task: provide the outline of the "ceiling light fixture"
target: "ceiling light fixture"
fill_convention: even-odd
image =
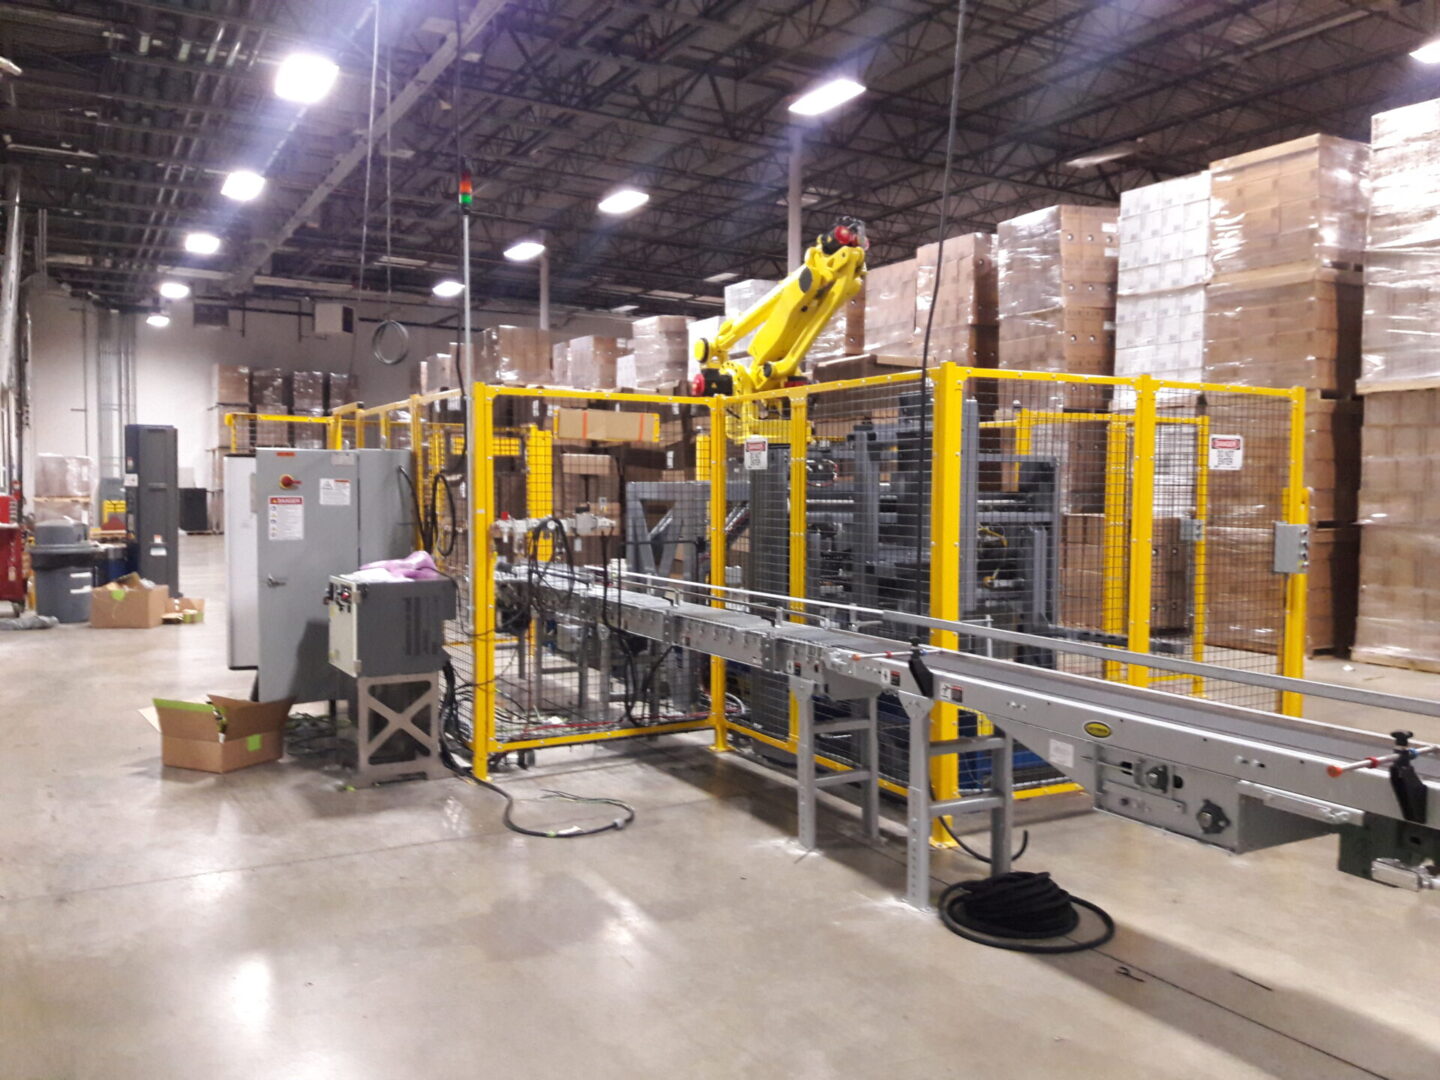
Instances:
[[[186,234],[184,241],[184,248],[188,253],[203,255],[210,255],[216,253],[220,247],[220,238],[212,233],[200,231]]]
[[[170,316],[161,312],[153,312],[146,317],[146,324],[152,327],[159,328],[164,328],[169,326],[171,321]]]
[[[544,253],[546,249],[544,244],[533,240],[525,240],[516,243],[504,251],[504,257],[512,261],[523,262],[531,260]]]
[[[634,304],[623,304],[610,309],[611,313],[622,314],[628,314],[637,310],[640,305]]]
[[[1440,38],[1436,38],[1413,50],[1409,55],[1414,59],[1425,64],[1435,64],[1440,63]]]
[[[730,281],[738,277],[738,272],[719,272],[703,279],[706,283],[714,283],[718,284]]]
[[[827,112],[865,92],[866,87],[851,79],[841,77],[826,83],[802,95],[789,105],[789,111],[802,116],[816,116]]]
[[[266,181],[262,175],[247,169],[239,169],[229,173],[222,184],[221,195],[236,201],[247,202],[259,196],[264,188]]]
[[[313,104],[323,99],[331,90],[338,76],[339,68],[331,59],[312,53],[295,53],[285,58],[278,67],[273,90],[280,99],[303,104]]]
[[[598,209],[603,213],[614,215],[626,214],[637,209],[649,201],[650,196],[645,192],[631,188],[622,188],[610,194],[599,202]]]
[[[452,279],[446,279],[436,283],[432,289],[433,296],[443,299],[451,299],[459,296],[466,290],[462,282]]]
[[[182,300],[188,297],[192,291],[186,283],[175,281],[166,281],[159,284],[158,291],[161,296],[168,300]]]
[[[1131,157],[1138,152],[1139,146],[1136,142],[1117,144],[1113,147],[1078,156],[1065,162],[1066,167],[1077,168],[1083,168],[1092,167]]]

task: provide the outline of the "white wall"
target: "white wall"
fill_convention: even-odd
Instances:
[[[209,449],[217,443],[212,368],[218,363],[299,370],[348,371],[353,360],[361,400],[372,405],[407,397],[418,360],[447,350],[457,331],[426,326],[443,320],[448,312],[441,306],[418,306],[394,312],[411,330],[409,356],[404,363],[389,368],[371,357],[370,338],[380,313],[378,304],[363,307],[357,335],[314,335],[309,302],[255,300],[248,302],[267,311],[232,309],[229,328],[194,327],[190,301],[169,304],[170,326],[155,329],[136,316],[135,354],[136,422],[176,425],[182,484],[210,485]],[[32,343],[32,452],[95,454],[94,424],[85,421],[93,412],[94,314],[89,305],[53,289],[31,299],[35,328]],[[628,334],[629,322],[602,315],[572,315],[556,333],[557,340],[588,334]],[[534,317],[476,312],[474,325],[534,325]],[[271,312],[302,309],[301,315]]]

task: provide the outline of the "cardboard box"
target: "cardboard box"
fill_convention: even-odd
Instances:
[[[660,442],[660,416],[650,412],[630,412],[594,409],[560,409],[554,412],[553,431],[557,438],[586,441],[631,442],[656,443]]]
[[[1391,391],[1366,395],[1358,514],[1365,522],[1413,527],[1430,526],[1440,533],[1440,389]]]
[[[252,402],[257,406],[256,411],[264,413],[283,413],[288,411],[291,403],[289,373],[283,369],[263,368],[251,370],[251,378]]]
[[[1204,381],[1233,385],[1284,387],[1296,386],[1339,394],[1352,393],[1359,373],[1364,290],[1359,273],[1318,268],[1287,268],[1216,277],[1206,289]]]
[[[477,379],[509,386],[543,385],[551,382],[551,339],[549,331],[534,328],[504,325],[485,329],[480,336],[478,364],[482,372],[493,373],[489,379],[477,373]]]
[[[1367,186],[1369,146],[1327,135],[1312,135],[1211,163],[1211,258],[1215,276],[1294,264],[1308,268],[1358,269],[1363,259],[1368,203]]]
[[[1209,645],[1273,655],[1281,648],[1283,640],[1283,595],[1285,576],[1273,572],[1274,528],[1212,527],[1207,529],[1206,640]],[[1307,584],[1307,653],[1343,650],[1351,641],[1354,627],[1359,529],[1354,526],[1312,529]]]
[[[88,457],[41,453],[35,457],[33,495],[37,497],[68,497],[89,498],[93,492],[93,460]]]
[[[214,400],[219,403],[244,406],[251,401],[251,371],[248,366],[238,365],[216,364],[214,368]]]
[[[609,390],[617,386],[617,360],[631,349],[629,339],[598,336],[587,336],[571,340],[568,345],[565,371],[568,381],[563,384],[581,389]]]
[[[1118,271],[1118,209],[1113,207],[1054,206],[999,223],[997,232],[998,310],[1001,317],[1065,307],[1114,309]]]
[[[154,699],[154,706],[161,735],[162,765],[215,773],[226,773],[250,766],[280,759],[283,753],[283,736],[293,699],[256,703],[211,695],[208,703]]]
[[[170,606],[169,588],[165,585],[146,585],[138,574],[131,573],[106,585],[92,589],[90,625],[95,628],[151,628],[160,626]]]
[[[352,373],[330,372],[326,376],[326,409],[332,411],[342,405],[358,402],[358,380]]]
[[[654,316],[633,322],[631,343],[634,351],[616,357],[616,386],[670,394],[686,378],[689,366],[689,344],[688,319],[683,316]],[[623,357],[633,355],[633,370],[624,371],[629,365],[623,363]]]
[[[944,248],[938,295],[936,289],[938,243],[925,244],[916,250],[915,325],[922,334],[934,299],[934,327],[993,325],[998,319],[998,269],[994,251],[994,236],[988,233],[969,233],[947,239]]]
[[[1212,470],[1208,473],[1210,516],[1227,524],[1266,527],[1284,516],[1283,491],[1287,478],[1290,453],[1288,401],[1211,393],[1208,397],[1209,428],[1213,434],[1237,434],[1244,439],[1244,466],[1238,470]],[[1351,399],[1328,399],[1313,391],[1306,398],[1304,457],[1305,484],[1311,491],[1311,522],[1346,525],[1356,519],[1361,466],[1361,402]]]
[[[861,293],[856,297],[863,305],[863,352],[908,355],[918,355],[916,332],[917,261],[913,258],[902,262],[868,269]]]
[[[1440,526],[1428,523],[1424,525],[1373,523],[1363,526],[1360,572],[1359,611],[1352,657],[1361,661],[1440,672],[1440,576],[1434,569],[1440,562]]]
[[[565,453],[561,457],[561,470],[563,474],[576,475],[608,476],[616,473],[615,459],[608,454]]]
[[[324,371],[296,371],[291,375],[292,397],[292,406],[295,411],[303,413],[312,412],[323,412],[326,406],[326,379]]]

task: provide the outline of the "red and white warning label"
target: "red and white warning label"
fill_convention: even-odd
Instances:
[[[1224,434],[1213,434],[1209,437],[1208,460],[1208,469],[1215,471],[1236,471],[1242,469],[1244,456],[1244,439],[1242,435]]]

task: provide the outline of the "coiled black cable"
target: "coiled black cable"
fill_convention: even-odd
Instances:
[[[940,895],[939,912],[943,923],[955,934],[984,945],[1019,952],[1048,955],[1079,952],[1098,947],[1113,938],[1116,924],[1108,913],[1093,903],[1071,895],[1052,880],[1049,873],[1017,871],[995,877],[952,884]],[[1071,934],[1079,925],[1081,908],[1092,911],[1101,921],[1100,933],[1086,940],[1046,943],[1050,940]]]

